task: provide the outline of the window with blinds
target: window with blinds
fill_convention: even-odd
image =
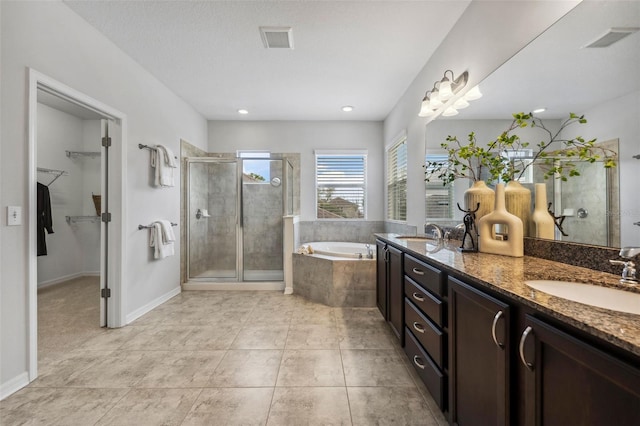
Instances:
[[[455,203],[454,192],[454,182],[444,185],[442,180],[433,177],[426,184],[426,218],[431,219],[452,219],[454,216]],[[446,162],[449,157],[445,154],[427,154],[426,158],[426,162]]]
[[[404,138],[392,146],[387,152],[387,220],[406,221],[407,197],[407,149],[406,138]]]
[[[316,179],[317,201],[317,219],[364,219],[366,215],[366,153],[349,151],[328,153],[316,150]]]

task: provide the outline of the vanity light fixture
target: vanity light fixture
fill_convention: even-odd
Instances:
[[[446,108],[442,114],[443,116],[448,117],[457,115],[459,113],[456,108],[455,108],[451,106],[451,107]]]
[[[341,108],[341,110],[344,112],[349,112],[353,111],[354,107],[349,105],[346,105]]]
[[[464,97],[467,101],[474,100],[481,98],[483,96],[480,90],[478,85],[477,85],[471,89],[466,93],[465,93]]]
[[[248,110],[244,109],[238,109],[237,112],[242,115],[246,115],[250,112]]]
[[[450,100],[466,86],[468,79],[468,72],[466,71],[461,74],[456,78],[452,70],[446,70],[442,79],[435,82],[432,89],[426,92],[422,102],[420,111],[418,115],[424,117],[434,115],[440,112],[439,110]]]

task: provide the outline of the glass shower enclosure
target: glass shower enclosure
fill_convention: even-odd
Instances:
[[[187,158],[187,224],[187,269],[188,279],[194,281],[233,282],[262,281],[269,282],[284,280],[283,251],[283,215],[292,213],[292,194],[291,190],[292,166],[285,158],[234,158],[224,159],[207,157]]]

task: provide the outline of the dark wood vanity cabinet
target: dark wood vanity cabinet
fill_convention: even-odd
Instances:
[[[524,328],[518,347],[518,357],[525,368],[521,368],[524,372],[524,422],[526,426],[549,425],[640,425],[640,363],[629,363],[597,348],[591,344],[530,315],[525,315]]]
[[[403,325],[404,321],[403,310],[403,255],[402,251],[390,245],[384,243],[378,240],[376,243],[377,251],[377,274],[376,283],[377,305],[380,311],[389,324],[393,332],[400,341],[402,346],[404,344]]]
[[[640,357],[566,323],[473,279],[461,278],[454,270],[442,271],[432,261],[412,252],[378,240],[378,306],[394,333],[404,340],[404,351],[436,403],[454,425],[519,425],[530,426],[553,425],[640,425]]]
[[[405,253],[404,258],[404,282],[405,352],[437,404],[445,412],[447,407],[447,345],[446,322],[446,286],[445,273],[417,258]]]
[[[448,278],[449,339],[449,413],[451,425],[510,425],[510,367],[509,362],[511,347],[509,336],[510,318],[511,314],[509,305],[453,277]]]

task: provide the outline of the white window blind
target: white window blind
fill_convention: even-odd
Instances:
[[[366,181],[366,154],[358,153],[335,153],[327,154],[316,152],[316,178],[317,200],[317,219],[364,219],[366,213],[365,209]]]
[[[454,186],[453,182],[443,186],[443,181],[434,176],[426,184],[426,218],[431,219],[452,219],[456,208],[454,194]],[[426,159],[427,162],[446,162],[449,157],[445,154],[427,154]]]
[[[407,191],[407,150],[406,137],[392,146],[387,152],[387,219],[391,220],[406,221]]]

